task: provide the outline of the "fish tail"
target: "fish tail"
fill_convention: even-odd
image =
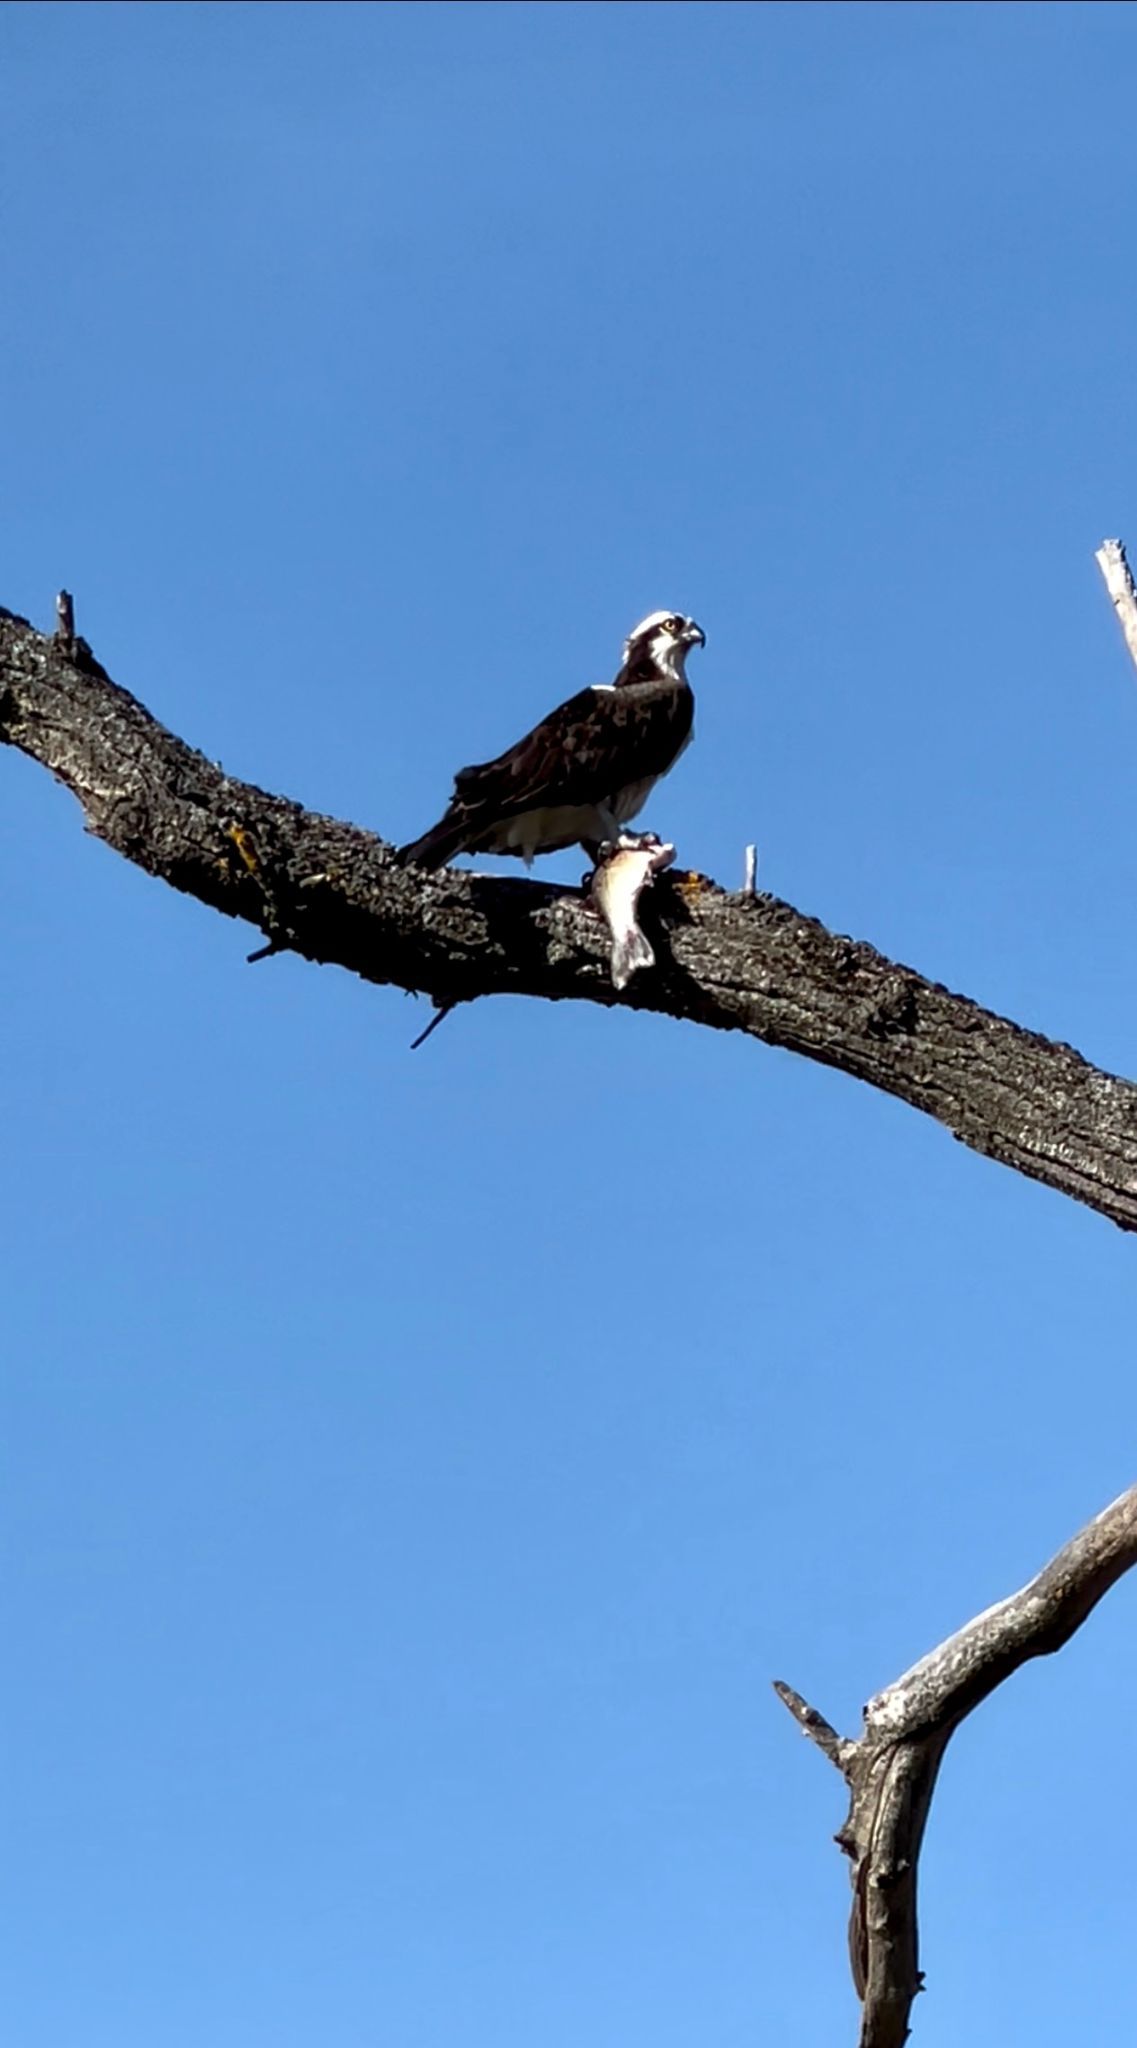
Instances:
[[[638,926],[633,926],[629,931],[614,937],[611,955],[611,979],[616,989],[622,991],[637,970],[654,965],[655,955],[649,942]]]

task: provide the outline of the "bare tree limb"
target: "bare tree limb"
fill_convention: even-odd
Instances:
[[[1027,1586],[973,1619],[868,1703],[861,1738],[843,1741],[819,1714],[780,1680],[774,1687],[802,1729],[842,1772],[850,1791],[850,1813],[837,1839],[851,1860],[854,1897],[848,1938],[854,1982],[862,2003],[860,2048],[903,2048],[913,1999],[922,1987],[917,1938],[917,1874],[919,1853],[939,1767],[949,1739],[962,1720],[1025,1661],[1060,1650],[1117,1580],[1137,1562],[1137,1484],[1080,1530]]]
[[[658,962],[618,993],[609,979],[607,928],[582,892],[518,880],[402,868],[377,836],[236,780],[157,723],[138,701],[110,680],[82,639],[49,638],[0,610],[0,737],[46,767],[78,797],[91,833],[156,877],[261,930],[269,953],[290,950],[316,962],[337,964],[373,982],[429,993],[437,1009],[502,992],[644,1010],[750,1036],[805,1055],[882,1089],[938,1120],[969,1147],[1101,1212],[1125,1229],[1137,1229],[1137,1085],[1094,1068],[1075,1051],[1001,1018],[766,895],[725,892],[698,874],[661,876],[645,916]]]
[[[1122,542],[1118,539],[1105,539],[1095,555],[1125,638],[1133,662],[1137,666],[1137,591]]]

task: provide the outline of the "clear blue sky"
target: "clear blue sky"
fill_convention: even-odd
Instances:
[[[851,2041],[840,1788],[768,1690],[783,1675],[854,1733],[861,1701],[967,1616],[1011,1589],[1134,1475],[1134,1245],[1101,1220],[980,1160],[894,1102],[793,1057],[642,1016],[500,1001],[458,1016],[412,1058],[423,1005],[287,959],[245,967],[251,935],[147,879],[83,835],[76,806],[38,768],[0,753],[0,1242],[3,1248],[7,2034],[21,2048],[746,2048]],[[1105,533],[1137,535],[1136,12],[1131,5],[714,5],[8,5],[0,16],[4,603],[47,623],[61,583],[111,673],[229,770],[402,840],[438,813],[455,766],[495,751],[580,683],[609,676],[626,628],[660,604],[700,618],[698,740],[645,819],[727,883],[756,839],[765,887],[1124,1073],[1137,1073],[1137,689],[1091,556]],[[1019,1674],[952,1746],[925,1850],[920,2048],[1130,2039],[1137,2017],[1132,1941],[1137,1586],[1122,1586],[1060,1659]]]

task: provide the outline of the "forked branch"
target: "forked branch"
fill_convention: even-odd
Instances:
[[[1137,1562],[1137,1484],[1084,1527],[1026,1587],[973,1619],[868,1703],[860,1739],[845,1740],[791,1688],[778,1680],[774,1687],[802,1730],[840,1770],[849,1787],[850,1811],[837,1840],[850,1858],[854,1894],[848,1938],[854,1983],[862,2003],[860,2048],[901,2048],[908,2036],[910,2008],[923,1980],[918,1964],[917,1903],[918,1858],[939,1767],[949,1739],[964,1718],[1025,1661],[1061,1649],[1116,1580]]]

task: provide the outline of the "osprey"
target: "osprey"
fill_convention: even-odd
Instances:
[[[691,738],[694,704],[683,666],[692,645],[705,645],[704,632],[692,618],[658,610],[637,625],[624,644],[622,665],[612,683],[587,686],[554,710],[526,736],[493,761],[459,770],[450,804],[441,820],[420,838],[398,851],[399,860],[436,870],[461,851],[517,855],[526,860],[579,843],[594,857],[602,842],[619,840],[620,828],[639,813],[657,780],[671,768]]]

